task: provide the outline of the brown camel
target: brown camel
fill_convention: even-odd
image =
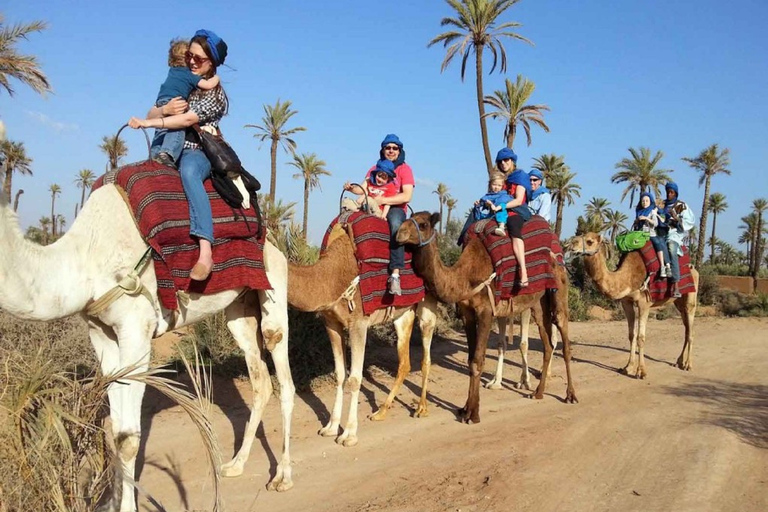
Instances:
[[[486,348],[494,315],[494,306],[484,286],[484,281],[494,272],[490,256],[480,240],[474,239],[468,243],[455,265],[447,267],[441,262],[436,244],[432,243],[435,225],[440,219],[439,213],[419,212],[402,224],[397,234],[397,242],[413,246],[413,267],[424,280],[428,288],[442,302],[458,304],[464,325],[468,343],[470,383],[466,405],[457,412],[460,421],[476,423],[480,421],[479,406],[480,379],[483,371]],[[514,310],[531,309],[538,327],[544,350],[544,360],[539,384],[532,397],[538,399],[543,398],[553,349],[550,341],[553,321],[560,327],[567,377],[566,402],[573,403],[577,401],[570,370],[570,343],[567,327],[567,302],[558,306],[550,303],[551,298],[545,291],[533,294],[515,296],[512,301],[504,301],[497,306],[495,312],[497,317],[511,317]],[[562,268],[556,265],[559,282]]]
[[[621,301],[628,323],[628,336],[630,343],[630,353],[628,363],[619,371],[641,379],[647,376],[644,358],[645,333],[650,309],[662,307],[672,302],[681,314],[682,320],[685,327],[685,337],[683,349],[677,361],[677,367],[687,371],[692,369],[690,352],[693,338],[692,328],[697,304],[697,291],[690,292],[677,299],[671,297],[661,301],[652,302],[645,291],[641,291],[647,272],[640,251],[633,251],[626,254],[615,271],[609,270],[606,262],[605,241],[600,234],[588,233],[572,240],[569,245],[572,256],[583,256],[586,270],[601,292],[612,299]],[[699,274],[694,268],[690,268],[696,290],[698,290]],[[635,350],[639,351],[639,359],[635,358]]]
[[[358,411],[358,400],[361,384],[367,331],[370,326],[394,320],[397,335],[398,369],[396,381],[384,403],[370,419],[383,421],[405,378],[410,371],[409,344],[415,316],[419,317],[423,348],[422,373],[422,393],[414,416],[419,417],[428,415],[426,396],[430,365],[430,348],[436,322],[437,299],[428,294],[423,301],[413,306],[378,310],[369,316],[364,314],[360,294],[356,290],[352,296],[346,292],[357,288],[353,282],[358,276],[358,265],[354,255],[353,235],[337,224],[329,239],[327,250],[313,266],[288,265],[288,302],[291,307],[306,312],[318,312],[322,316],[333,350],[337,383],[336,396],[330,420],[318,433],[324,436],[337,436],[336,442],[345,446],[357,445]],[[342,340],[344,328],[348,330],[351,355],[350,375],[347,381],[347,389],[351,392],[348,418],[342,434],[338,435],[343,402],[345,369],[344,352]]]

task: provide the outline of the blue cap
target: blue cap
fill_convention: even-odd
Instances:
[[[193,37],[201,36],[206,38],[211,51],[215,66],[218,66],[224,63],[227,55],[227,45],[217,34],[212,31],[204,29],[200,29],[195,33]]]
[[[532,169],[528,174],[529,174],[529,178],[531,177],[535,177],[542,181],[544,180],[544,176],[543,174],[540,170],[536,169]]]
[[[381,159],[377,161],[375,169],[371,172],[370,176],[370,180],[371,184],[376,184],[376,173],[382,172],[388,175],[393,180],[396,176],[394,163],[386,159]]]
[[[392,143],[396,144],[399,148],[403,149],[403,144],[400,140],[398,136],[394,134],[387,134],[381,144],[381,147],[384,148],[387,144]]]
[[[516,163],[518,158],[516,154],[515,154],[513,150],[505,147],[498,151],[495,162],[496,161],[497,165],[501,160],[510,159]]]

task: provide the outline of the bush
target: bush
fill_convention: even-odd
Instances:
[[[717,281],[717,274],[715,269],[711,266],[706,266],[699,270],[700,276],[698,291],[698,303],[705,305],[715,305],[721,289]]]
[[[729,316],[738,316],[742,317],[755,316],[768,316],[768,294],[749,295],[725,289],[721,289],[717,295],[716,302],[722,314]]]

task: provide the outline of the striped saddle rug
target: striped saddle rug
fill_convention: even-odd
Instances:
[[[640,251],[648,273],[651,277],[648,286],[651,300],[655,302],[664,300],[672,296],[672,284],[668,279],[659,277],[658,273],[660,266],[656,253],[650,240]],[[683,256],[679,256],[680,275],[680,279],[678,283],[678,287],[681,294],[691,293],[696,291],[690,267],[690,258],[687,248],[683,247]]]
[[[189,274],[199,255],[198,242],[190,236],[189,208],[178,171],[149,160],[124,166],[99,178],[93,186],[94,190],[103,185],[114,184],[127,201],[143,238],[151,247],[158,287],[158,296],[163,308],[174,310],[178,308],[177,291],[205,294],[212,294],[235,288],[271,289],[263,262],[264,237],[266,230],[262,230],[262,236],[258,237],[259,221],[253,206],[247,210],[235,211],[223,201],[207,179],[204,183],[212,208],[214,229],[213,257],[214,265],[210,277],[204,282],[190,281]]]
[[[415,274],[412,265],[412,256],[406,247],[405,256],[405,269],[400,271],[402,295],[395,296],[388,293],[387,288],[390,237],[388,223],[384,220],[363,212],[345,212],[334,219],[325,233],[321,247],[321,252],[325,251],[332,228],[338,223],[351,225],[353,233],[360,278],[359,285],[364,313],[369,316],[376,310],[389,307],[407,307],[419,302],[425,297],[425,289],[423,280]]]
[[[534,216],[523,225],[523,239],[525,247],[525,255],[529,286],[524,288],[518,287],[518,267],[509,236],[498,236],[493,232],[497,225],[494,219],[485,219],[472,224],[468,230],[464,240],[465,247],[472,238],[479,238],[490,255],[496,274],[495,281],[495,296],[496,302],[520,295],[534,294],[545,290],[559,288],[553,271],[550,250],[556,255],[558,262],[563,263],[563,252],[559,242],[545,219],[539,216]]]

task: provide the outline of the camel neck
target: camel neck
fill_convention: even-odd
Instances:
[[[616,300],[621,299],[640,287],[646,274],[645,267],[641,256],[635,251],[627,255],[616,270],[612,271],[608,268],[605,254],[602,250],[593,255],[585,256],[584,260],[586,270],[597,286],[600,291],[612,299]]]
[[[475,244],[471,244],[462,252],[458,261],[451,267],[445,266],[440,257],[436,242],[414,249],[413,258],[414,270],[424,279],[428,289],[433,292],[441,302],[454,303],[468,298],[476,284],[472,282],[470,278],[479,278],[477,282],[481,282],[493,271],[489,268],[486,276],[482,270],[476,269]]]
[[[335,302],[347,288],[352,280],[358,275],[358,271],[352,245],[347,236],[342,236],[333,242],[315,264],[306,266],[288,263],[288,302],[291,307],[303,312],[316,311],[326,308]]]

